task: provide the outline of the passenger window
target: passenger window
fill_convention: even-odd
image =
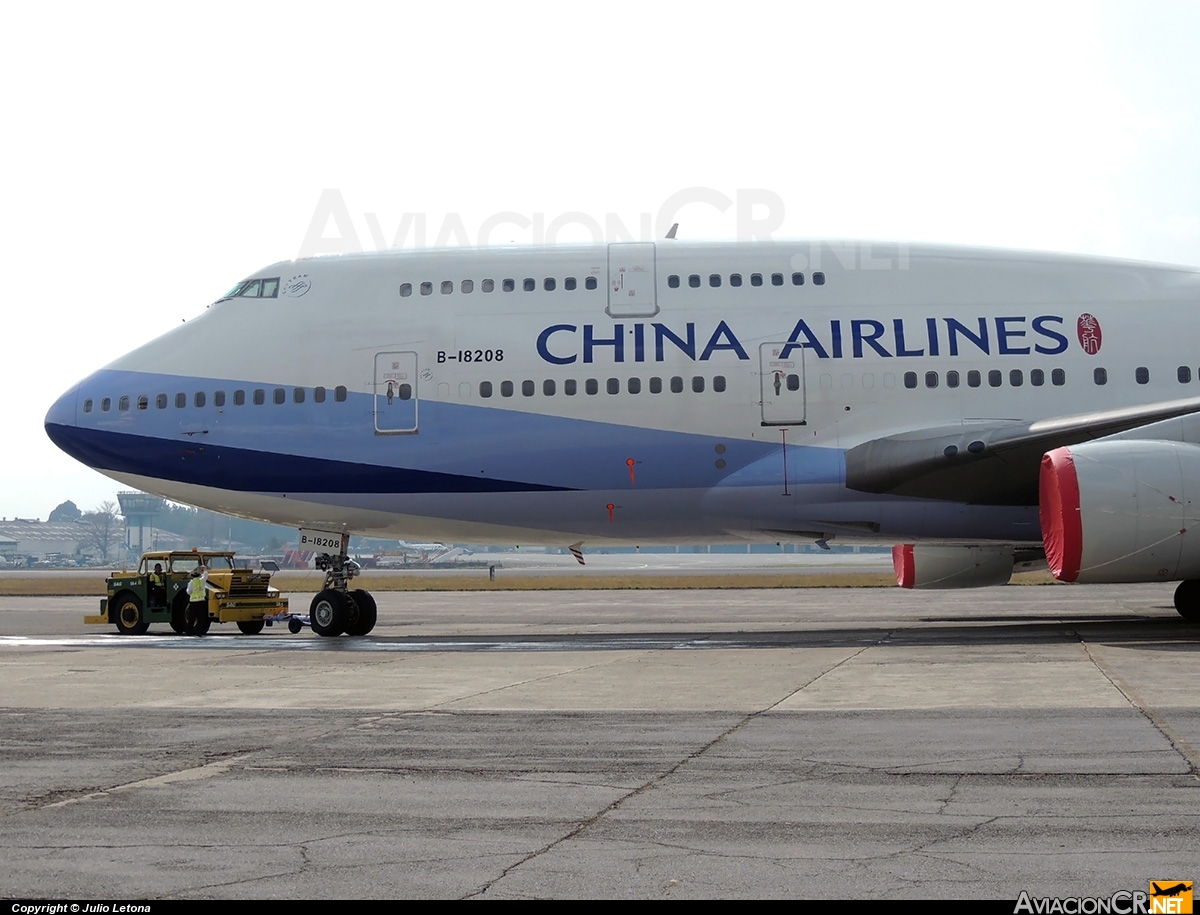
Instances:
[[[401,297],[411,297],[413,290],[412,283],[403,283],[399,288],[399,293]]]
[[[981,383],[981,373],[977,370],[969,370],[967,374],[967,382],[969,387],[976,388],[980,387]]]
[[[454,290],[454,285],[453,281],[445,280],[440,283],[440,292],[444,295],[452,294]]]
[[[606,389],[608,394],[613,395],[620,393],[620,381],[616,378],[609,378],[606,382]]]
[[[525,278],[523,282],[523,287],[524,291],[529,292],[533,292],[536,288],[536,281],[532,278]]]
[[[101,412],[109,412],[111,409],[111,398],[106,397],[101,400]]]
[[[668,278],[668,284],[669,288],[678,288],[680,285],[680,279],[678,275],[669,275]]]
[[[934,371],[925,372],[925,386],[932,389],[938,387],[939,379],[938,373]]]
[[[568,379],[564,381],[564,395],[573,396],[577,394],[577,381],[574,379]]]
[[[585,382],[585,392],[589,395],[593,395],[597,394],[599,389],[597,379],[587,379]]]
[[[335,400],[338,402],[346,402],[348,393],[345,386],[340,385],[335,388]]]
[[[910,389],[915,389],[918,384],[917,373],[909,371],[911,372],[905,372],[903,378],[905,388]]]
[[[763,285],[763,278],[761,274],[756,273],[751,275],[751,285],[755,287],[759,287]]]
[[[657,376],[649,378],[649,387],[650,393],[655,394],[661,393],[663,389],[662,378]]]
[[[721,284],[721,276],[718,274],[712,274],[709,278],[709,283],[710,287],[719,287]]]
[[[241,406],[245,404],[245,394],[244,390],[239,389],[234,391],[234,405]]]
[[[814,272],[812,276],[812,280],[815,285],[825,285],[825,274],[822,272]]]
[[[460,288],[462,293],[469,294],[473,292],[474,288],[474,282],[470,279],[465,279],[461,281]]]
[[[481,398],[490,398],[493,393],[493,384],[489,381],[482,381],[479,385],[479,394]]]
[[[224,391],[216,391],[214,394],[214,406],[220,408],[224,407],[226,402],[226,396]]]
[[[156,409],[165,409],[168,405],[168,396],[164,393],[159,393],[156,397]]]
[[[772,285],[775,286],[782,286],[784,283],[784,279],[782,274],[778,273],[774,273],[771,277]]]
[[[597,279],[593,276],[588,276],[585,281],[585,288],[589,290],[595,290],[597,287]]]
[[[204,392],[198,392],[200,391],[194,393],[194,406],[197,408],[201,408],[205,406],[206,402],[206,396]]]
[[[700,275],[689,275],[689,287],[694,288],[698,288],[701,284]]]
[[[1107,374],[1106,369],[1098,367],[1094,369],[1093,377],[1095,385],[1105,385],[1107,382]]]
[[[1034,386],[1044,386],[1044,371],[1040,369],[1032,369],[1030,372],[1030,383]]]
[[[430,282],[422,282],[420,285],[420,294],[424,296],[431,295],[433,290],[432,283]]]
[[[118,409],[122,412],[128,412],[130,405],[130,399],[128,395],[124,395],[119,398],[118,405]]]
[[[792,285],[796,286],[800,286],[804,284],[804,274],[801,272],[794,272],[791,276]]]
[[[1185,384],[1191,382],[1191,369],[1187,366],[1179,366],[1177,370],[1177,378],[1179,382]]]
[[[949,388],[957,388],[960,383],[960,376],[958,371],[951,370],[946,372],[946,383]]]
[[[726,391],[726,377],[718,375],[713,378],[713,390],[718,393]]]
[[[691,384],[693,392],[702,393],[705,389],[705,380],[703,376],[693,376]]]
[[[175,406],[178,410],[186,407],[187,399],[186,394],[182,392],[178,392],[175,396]]]
[[[1149,371],[1147,367],[1138,367],[1135,372],[1135,378],[1138,384],[1146,385],[1149,381]]]
[[[1009,374],[1009,381],[1011,386],[1018,387],[1023,384],[1023,372],[1018,369],[1012,369]]]
[[[556,392],[556,386],[554,380],[548,379],[543,381],[543,396],[553,396]]]
[[[741,274],[734,274],[730,275],[729,281],[731,286],[736,287],[740,287],[742,284],[742,279]]]
[[[627,392],[631,394],[639,394],[641,391],[641,379],[638,377],[630,377],[627,381]]]
[[[147,410],[149,405],[149,399],[147,395],[139,395],[137,399],[137,409],[141,411]]]
[[[90,398],[84,401],[84,413],[91,413],[93,408],[93,402]]]
[[[672,393],[682,393],[683,389],[683,378],[680,376],[672,376],[670,383],[670,388]]]
[[[313,398],[315,403],[324,403],[326,396],[326,389],[321,386],[314,387]]]
[[[262,389],[256,389],[253,393],[253,403],[256,405],[263,405],[265,402],[265,391]]]
[[[505,278],[502,283],[502,288],[504,292],[513,292],[515,289],[515,280],[511,278]]]
[[[494,291],[494,280],[489,278],[483,280],[481,284],[481,288],[484,293],[490,293]]]
[[[1000,387],[1003,381],[1003,375],[1001,370],[989,370],[988,377],[988,382],[991,387]]]
[[[543,282],[543,287],[545,291],[554,291],[556,287],[556,280],[553,278],[545,278]]]
[[[282,388],[275,388],[273,391],[273,402],[278,405],[283,404],[286,399],[286,391]]]
[[[523,396],[528,397],[535,395],[535,383],[531,380],[526,380],[522,382],[522,392]]]
[[[295,387],[293,390],[293,399],[294,403],[301,404],[305,402],[305,389],[302,387]]]
[[[1061,369],[1054,369],[1051,376],[1053,385],[1057,386],[1061,386],[1065,384],[1065,370]]]
[[[569,291],[574,291],[577,287],[577,281],[575,277],[567,277],[564,281],[564,288]]]
[[[505,380],[501,382],[500,388],[501,396],[504,397],[509,397],[513,396],[514,390],[514,386],[512,381]]]

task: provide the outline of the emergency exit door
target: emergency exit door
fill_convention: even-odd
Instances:
[[[418,432],[418,404],[417,353],[408,351],[377,353],[375,357],[374,376],[374,427],[377,434],[409,434]]]
[[[761,425],[798,425],[805,423],[806,411],[804,366],[804,347],[792,343],[781,342],[760,344]]]

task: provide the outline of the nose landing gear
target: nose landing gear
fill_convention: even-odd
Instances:
[[[310,606],[310,621],[312,630],[319,635],[331,637],[344,633],[354,636],[367,635],[374,627],[377,620],[376,600],[364,589],[349,589],[350,581],[360,573],[360,566],[347,556],[348,536],[343,535],[341,548],[338,554],[321,553],[315,558],[316,567],[326,572],[324,587],[314,598]]]

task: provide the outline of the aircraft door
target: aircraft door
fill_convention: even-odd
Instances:
[[[626,317],[649,317],[658,313],[659,309],[656,303],[656,268],[654,243],[613,243],[608,246],[608,267],[609,281],[607,313],[613,318]]]
[[[417,353],[408,351],[400,352],[381,352],[376,354],[374,368],[374,426],[376,434],[412,434],[418,431]]]
[[[804,360],[804,346],[782,342],[760,344],[761,425],[796,425],[805,423],[806,413]]]

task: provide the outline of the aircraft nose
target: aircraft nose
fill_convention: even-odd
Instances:
[[[47,413],[45,420],[45,426],[50,437],[54,438],[53,427],[74,427],[76,423],[77,398],[80,385],[76,384],[56,400]]]

